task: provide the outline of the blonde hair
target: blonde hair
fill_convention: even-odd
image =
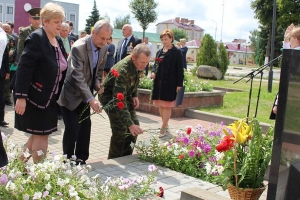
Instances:
[[[57,18],[61,18],[63,20],[65,17],[65,13],[63,7],[55,3],[50,2],[50,3],[45,4],[45,5],[41,10],[40,14],[41,18],[41,20],[45,20],[49,21],[51,19]]]
[[[180,42],[184,42],[182,43],[186,44],[186,40],[187,39],[184,38],[180,39]]]
[[[172,39],[172,44],[174,40],[174,35],[172,31],[173,30],[167,29],[165,29],[160,35],[160,39],[161,39],[165,36],[167,36]]]
[[[300,27],[299,26],[295,26],[291,32],[290,36],[293,37],[297,38],[300,42]]]

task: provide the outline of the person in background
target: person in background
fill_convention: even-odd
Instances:
[[[154,65],[152,70],[151,77],[154,81],[152,96],[153,104],[159,107],[159,111],[162,121],[159,137],[163,137],[169,130],[168,122],[171,116],[171,108],[175,107],[175,103],[176,95],[183,85],[183,79],[184,75],[183,70],[183,58],[181,50],[176,47],[172,44],[174,40],[174,34],[170,29],[166,29],[160,34],[160,38],[163,45],[163,48],[158,51],[155,58],[160,58],[161,62]]]
[[[24,45],[25,47],[19,61],[18,68],[16,72],[16,78],[14,90],[16,100],[15,107],[15,128],[21,131],[31,134],[24,148],[24,152],[28,151],[32,156],[34,163],[40,162],[46,156],[48,147],[48,138],[51,133],[57,130],[57,117],[56,98],[59,88],[59,82],[62,77],[63,71],[67,69],[66,53],[61,40],[58,36],[65,15],[65,11],[60,5],[53,3],[48,3],[41,9],[40,16],[42,21],[43,27],[38,29],[30,34],[25,41]],[[30,158],[22,156],[21,159],[25,162]]]
[[[111,36],[113,29],[108,20],[100,20],[95,23],[94,28],[89,36],[77,40],[72,47],[68,60],[68,69],[64,84],[59,98],[57,102],[61,107],[65,126],[65,129],[63,137],[63,154],[70,158],[74,155],[76,156],[76,164],[85,164],[89,156],[89,151],[91,128],[90,107],[97,113],[102,112],[100,102],[96,100],[93,94],[93,90],[98,91],[98,94],[104,91],[100,90],[99,91],[102,80],[102,75],[107,56],[107,42]],[[84,110],[87,104],[89,105],[88,109]],[[85,119],[80,123],[79,124],[80,119]],[[78,119],[80,115],[82,118]]]
[[[104,70],[104,77],[106,77],[108,73],[114,64],[114,59],[115,47],[113,43],[112,42],[112,37],[109,37],[111,38],[107,41],[108,47],[107,58]]]
[[[86,31],[84,30],[80,32],[80,38],[86,37],[87,35]]]
[[[5,121],[4,120],[5,111],[4,92],[4,86],[5,80],[8,80],[9,78],[9,49],[8,45],[7,36],[3,29],[2,29],[0,25],[0,61],[1,65],[0,70],[0,126],[4,126],[5,127],[9,125],[10,124]]]
[[[29,19],[30,25],[27,27],[19,29],[19,38],[17,52],[17,57],[19,58],[21,56],[24,49],[24,44],[25,40],[32,32],[40,27],[41,20],[40,19],[40,14],[41,8],[33,8],[26,12],[30,14]]]
[[[78,40],[78,35],[77,34],[73,32],[73,22],[68,20],[66,22],[69,26],[69,33],[68,34],[76,39],[75,40],[75,41]]]
[[[153,54],[154,56],[152,45],[152,43],[150,43],[148,37],[145,37],[144,40],[144,44],[147,44],[149,47],[151,52],[150,59],[151,61],[152,59]],[[145,75],[148,76],[149,66],[149,62],[145,69]]]
[[[126,57],[127,56],[128,56],[136,45],[142,43],[141,39],[140,39],[136,37],[132,34],[132,26],[129,24],[125,24],[122,28],[122,33],[124,37],[124,38],[119,41],[118,44],[116,51],[115,60],[115,64]]]
[[[69,25],[67,23],[63,22],[61,27],[60,34],[59,34],[61,39],[62,39],[66,53],[69,54],[72,46],[74,42],[76,39],[76,38],[68,34],[69,32]]]
[[[139,80],[140,76],[144,73],[143,71],[150,60],[151,52],[148,45],[142,44],[138,44],[133,50],[131,55],[129,55],[118,63],[114,65],[112,69],[115,69],[119,74],[119,78],[108,76],[107,75],[106,79],[110,78],[105,87],[104,91],[100,98],[102,105],[105,105],[120,93],[124,94],[124,103],[125,105],[123,109],[121,109],[115,106],[108,110],[105,110],[109,118],[112,131],[112,134],[110,143],[108,159],[111,159],[128,155],[131,155],[133,152],[132,144],[136,142],[138,135],[143,133],[143,130],[140,128],[138,119],[136,114],[135,109],[139,107],[139,100],[137,96],[137,88],[139,84]]]
[[[11,29],[10,25],[8,24],[4,24],[3,23],[2,28],[6,33],[8,42],[9,54],[9,66],[11,66],[15,61],[15,52],[16,46],[14,40],[14,38],[10,35]],[[11,76],[10,78],[5,80],[4,91],[4,93],[5,105],[12,106],[13,104],[11,100],[11,96],[10,81]]]
[[[19,36],[16,34],[15,34],[13,30],[14,30],[14,23],[10,22],[6,23],[9,24],[11,28],[10,31],[10,35],[14,38],[14,42],[15,46],[13,60],[12,64],[10,66],[10,81],[11,83],[12,79],[14,76],[17,69],[17,52],[18,42]],[[12,90],[12,87],[10,87],[10,90]]]
[[[187,71],[187,64],[186,57],[188,49],[188,47],[184,45],[186,45],[186,40],[187,39],[183,38],[181,39],[180,40],[180,47],[182,51],[183,59],[183,66]]]
[[[283,49],[291,49],[300,50],[300,27],[298,26],[294,26],[294,24],[290,24],[292,25],[288,26],[285,32],[284,36]],[[278,92],[275,99],[275,100],[273,104],[272,110],[270,115],[270,119],[276,119],[277,109],[279,97]]]

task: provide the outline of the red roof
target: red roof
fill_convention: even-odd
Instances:
[[[200,27],[194,24],[187,23],[189,24],[183,23],[179,23],[174,20],[176,19],[171,19],[163,22],[161,22],[156,25],[161,24],[173,24],[177,26],[179,28],[181,28],[189,30],[193,29],[196,30],[200,31],[204,31],[205,30]]]
[[[194,39],[196,40],[193,40],[186,42],[186,46],[198,46],[198,48],[201,44],[201,41],[198,39]]]
[[[246,50],[246,46],[242,45],[244,44],[232,43],[227,43],[226,46],[227,51],[238,51],[247,52],[245,51],[249,52],[253,52],[251,48],[249,47],[248,46]]]

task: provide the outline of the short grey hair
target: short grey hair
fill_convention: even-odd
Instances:
[[[132,51],[132,55],[133,53],[135,57],[140,57],[138,56],[142,53],[144,53],[147,57],[151,55],[151,51],[148,45],[146,44],[138,44],[137,47],[136,45]]]
[[[98,21],[94,24],[94,28],[95,34],[99,34],[98,33],[102,27],[103,28],[104,28],[112,32],[113,32],[113,28],[110,23],[109,20],[105,19],[103,19]]]
[[[68,28],[69,30],[69,24],[65,22],[62,22],[61,27],[64,28]]]

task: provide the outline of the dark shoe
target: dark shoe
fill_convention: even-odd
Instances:
[[[57,116],[58,120],[62,120],[63,118],[63,116],[61,115],[59,115]]]
[[[76,159],[76,165],[86,165],[86,162],[80,159]]]
[[[12,106],[14,104],[9,100],[7,101],[5,101],[5,105]]]
[[[4,126],[5,127],[9,125],[10,124],[4,121],[1,121],[0,124],[0,126]]]

